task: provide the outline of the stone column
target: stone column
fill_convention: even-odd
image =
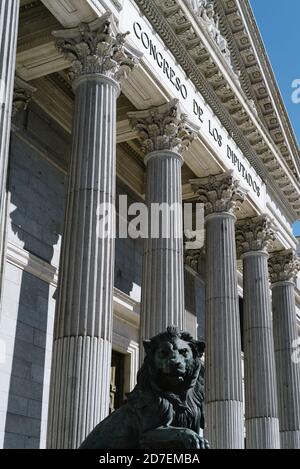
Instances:
[[[115,34],[110,18],[107,14],[89,24],[83,24],[73,29],[54,32],[57,47],[72,60],[71,74],[75,98],[71,159],[64,234],[60,265],[59,290],[55,323],[48,435],[48,448],[77,448],[94,426],[108,414],[111,355],[112,321],[112,307],[114,280],[115,191],[116,169],[116,102],[120,91],[119,80],[134,64],[135,60],[124,47],[125,34]]]
[[[272,298],[273,320],[275,354],[279,411],[279,421],[281,445],[281,449],[300,449],[300,364],[293,361],[292,356],[295,349],[295,342],[298,338],[295,298],[295,281],[300,265],[299,260],[291,250],[272,253],[269,262],[269,268],[272,287]]]
[[[129,114],[132,126],[139,132],[145,157],[145,163],[147,168],[146,201],[149,216],[148,233],[144,246],[141,318],[141,340],[151,337],[165,330],[167,326],[175,325],[183,330],[185,326],[184,283],[183,269],[184,265],[183,254],[182,190],[181,169],[183,162],[182,154],[193,138],[192,128],[181,113],[177,100],[173,100],[168,103],[156,108]],[[157,210],[160,205],[162,209],[161,216]]]
[[[234,211],[244,200],[245,192],[234,178],[231,171],[220,175],[191,181],[192,187],[205,207],[206,239],[205,243],[206,255],[206,350],[205,354],[206,370],[206,415],[207,437],[213,449],[240,449],[244,447],[243,412],[240,326],[237,283],[237,268],[235,244],[235,219]]]
[[[237,248],[238,254],[243,260],[243,272],[244,352],[246,440],[247,449],[275,449],[280,447],[275,364],[272,319],[271,314],[271,301],[268,270],[268,251],[274,239],[274,233],[270,222],[265,215],[239,221],[236,226]]]
[[[2,281],[1,279],[4,265],[5,245],[6,215],[6,187],[9,150],[12,107],[14,84],[16,57],[18,31],[19,11],[20,4],[18,0],[8,0],[0,2],[0,288],[2,291]],[[0,301],[1,299],[1,290],[0,292]]]

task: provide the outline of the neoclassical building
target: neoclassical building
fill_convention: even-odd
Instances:
[[[300,284],[296,281],[300,265],[296,255],[298,243],[291,226],[300,216],[300,166],[299,149],[248,0],[3,0],[0,5],[0,176],[0,209],[1,301],[0,324],[0,446],[6,448],[77,448],[94,426],[122,403],[127,392],[133,388],[142,353],[140,343],[174,323],[206,342],[206,435],[213,448],[300,448],[300,361],[299,352]],[[175,205],[173,223],[180,236],[134,237],[120,234],[132,219],[137,202],[150,209],[153,204]],[[203,209],[203,229],[189,231],[184,239],[183,208],[186,204]],[[124,201],[133,210],[124,218]],[[105,233],[100,219],[106,215]]]

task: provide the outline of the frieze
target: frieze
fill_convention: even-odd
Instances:
[[[189,55],[188,49],[184,47],[175,33],[170,30],[170,17],[172,14],[172,9],[177,12],[179,3],[177,5],[177,10],[170,6],[170,2],[159,0],[152,1],[136,0],[137,4],[150,21],[163,40],[166,45],[170,50],[189,76],[193,77],[193,81],[201,92],[204,98],[220,119],[237,144],[241,149],[257,172],[268,184],[270,191],[275,199],[277,204],[290,214],[290,218],[295,218],[295,213],[300,210],[300,206],[295,203],[288,205],[284,198],[285,194],[281,196],[278,193],[278,189],[269,171],[264,167],[263,160],[255,154],[255,148],[248,142],[239,128],[240,125],[247,122],[249,126],[252,124],[251,119],[248,114],[241,110],[234,115],[230,116],[221,105],[213,91],[207,87],[208,84],[199,68]],[[164,13],[163,9],[168,2],[168,7]],[[289,176],[286,173],[286,179],[288,183]],[[264,141],[263,135],[260,141]],[[161,14],[165,13],[165,18]],[[277,158],[273,155],[273,159]]]

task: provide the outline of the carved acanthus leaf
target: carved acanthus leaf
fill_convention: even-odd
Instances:
[[[213,213],[226,212],[233,214],[236,209],[238,211],[245,198],[247,191],[241,186],[239,181],[234,176],[232,171],[229,171],[215,176],[211,176],[190,181],[193,191],[198,197],[198,201],[203,203],[205,207],[205,216],[209,215]]]
[[[14,118],[18,111],[26,110],[30,101],[31,101],[33,95],[36,91],[36,89],[26,82],[17,76],[15,77],[14,88],[13,102],[12,111],[12,118]]]
[[[116,31],[111,14],[106,12],[103,16],[88,24],[83,23],[75,28],[57,31],[52,32],[56,42],[56,46],[70,61],[72,66],[70,76],[71,79],[75,79],[83,75],[92,74],[101,74],[114,79],[119,80],[127,75],[130,71],[139,61],[139,57],[129,50],[125,43],[128,33],[123,34]]]
[[[275,238],[276,230],[272,221],[268,218],[267,214],[255,217],[239,220],[236,224],[236,230],[237,252],[238,257],[249,252],[260,251],[268,252],[272,248]]]
[[[163,150],[170,150],[180,154],[186,149],[193,140],[197,129],[188,122],[185,115],[181,113],[180,107],[176,98],[159,107],[154,107],[144,111],[133,112],[128,114],[132,127],[137,130],[140,138],[143,151],[146,154],[156,151]]]
[[[186,265],[196,272],[200,274],[202,269],[203,271],[203,266],[205,262],[205,251],[203,246],[202,248],[198,249],[189,249],[184,251],[185,265]]]
[[[293,250],[285,250],[281,251],[272,253],[269,259],[269,270],[271,282],[274,283],[282,281],[290,281],[294,282],[300,269],[300,260],[297,256]]]

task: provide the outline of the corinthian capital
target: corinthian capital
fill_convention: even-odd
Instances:
[[[125,43],[126,37],[129,33],[122,34],[117,32],[110,12],[103,15],[103,16],[88,24],[84,23],[75,28],[60,30],[52,33],[55,38],[56,47],[70,60],[72,66],[70,75],[71,79],[76,79],[83,75],[96,74],[101,74],[113,79],[119,80],[128,74],[128,73],[138,62],[137,54],[128,48]]]
[[[198,273],[201,273],[201,267],[203,271],[203,267],[205,262],[205,251],[203,247],[199,249],[193,249],[185,250],[184,253],[184,258],[185,264]]]
[[[14,118],[18,112],[22,110],[26,110],[31,100],[33,95],[37,90],[29,84],[17,76],[15,77],[14,88],[13,102],[12,111],[12,118]]]
[[[155,151],[166,150],[170,150],[180,154],[187,148],[194,138],[197,129],[187,122],[186,116],[182,114],[177,99],[174,99],[169,102],[161,106],[155,107],[142,111],[127,113],[132,127],[138,131],[141,142],[142,148],[145,154]]]
[[[272,284],[283,281],[289,281],[294,282],[300,269],[300,259],[296,255],[293,250],[282,250],[284,251],[276,252],[272,253],[269,259],[269,270],[271,282]]]
[[[268,252],[271,248],[275,240],[275,236],[276,230],[271,220],[265,215],[239,220],[236,224],[236,231],[237,251],[238,257],[249,252],[258,251],[263,251]]]
[[[232,170],[218,175],[192,180],[191,179],[190,183],[194,192],[198,197],[199,202],[203,203],[205,207],[205,216],[209,215],[213,213],[220,213],[225,212],[233,214],[235,210],[239,209],[245,198],[247,191],[242,187],[237,179],[233,175]]]

